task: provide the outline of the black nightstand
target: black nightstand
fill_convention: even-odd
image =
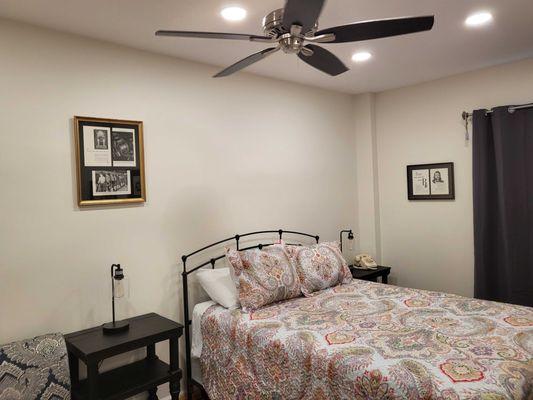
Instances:
[[[156,393],[158,385],[169,382],[172,400],[178,400],[182,373],[179,367],[178,340],[183,332],[183,326],[157,314],[152,313],[128,319],[130,326],[128,331],[111,335],[104,335],[101,326],[69,334],[65,338],[69,359],[70,372],[72,384],[72,396],[74,400],[116,400],[125,399],[141,392],[148,391],[150,400],[158,399]],[[98,369],[100,362],[107,358],[143,347],[146,347],[146,358],[101,374]],[[160,360],[155,354],[155,343],[169,339],[170,349],[170,365]],[[79,381],[79,359],[87,365],[87,379]]]
[[[378,277],[381,277],[381,282],[387,285],[388,281],[388,276],[392,267],[380,266],[376,269],[370,270],[366,270],[354,268],[353,265],[349,265],[350,269],[352,273],[353,278],[359,279],[376,282]]]

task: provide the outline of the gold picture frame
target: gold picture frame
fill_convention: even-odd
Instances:
[[[77,187],[78,203],[79,207],[140,203],[146,202],[146,189],[144,159],[143,121],[74,116],[74,127],[77,175]]]

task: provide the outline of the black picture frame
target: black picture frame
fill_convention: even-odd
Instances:
[[[445,163],[421,164],[407,166],[407,178],[408,200],[455,200],[454,162],[447,162]],[[427,176],[427,183],[425,181]]]
[[[78,203],[79,207],[117,204],[142,203],[146,201],[146,190],[144,164],[143,121],[136,121],[74,116],[74,130],[76,151]]]

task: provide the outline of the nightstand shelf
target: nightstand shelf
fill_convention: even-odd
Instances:
[[[172,400],[177,400],[179,395],[179,383],[183,372],[179,369],[178,340],[184,331],[182,325],[153,313],[128,319],[130,325],[129,330],[111,335],[104,334],[101,326],[69,334],[65,337],[69,358],[69,362],[72,385],[72,399],[77,400],[120,400],[128,398],[142,392],[148,392],[150,400],[157,400],[156,387],[169,381]],[[99,373],[99,364],[107,358],[143,347],[146,347],[146,358],[114,369],[103,373]],[[170,346],[170,365],[160,360],[157,356],[155,350],[155,344],[168,339]],[[87,379],[79,381],[79,360],[87,365]]]
[[[168,364],[158,359],[144,359],[122,367],[114,369],[100,375],[98,380],[99,388],[97,395],[97,399],[116,400],[127,398],[141,392],[147,391],[152,388],[174,379],[174,380],[182,378],[178,370],[173,373],[169,371],[170,368]],[[88,384],[87,380],[81,380],[79,389],[73,392],[73,399],[75,400],[88,398]]]
[[[358,279],[376,282],[378,277],[381,277],[381,282],[387,285],[388,281],[388,276],[390,273],[391,267],[383,266],[378,266],[377,269],[371,270],[366,270],[354,268],[352,264],[349,267],[352,273],[353,278]]]

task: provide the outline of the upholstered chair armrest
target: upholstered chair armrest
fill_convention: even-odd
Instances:
[[[21,399],[25,400],[42,399],[55,399],[70,400],[70,381],[67,352],[62,334],[49,334],[0,346],[0,400]]]

